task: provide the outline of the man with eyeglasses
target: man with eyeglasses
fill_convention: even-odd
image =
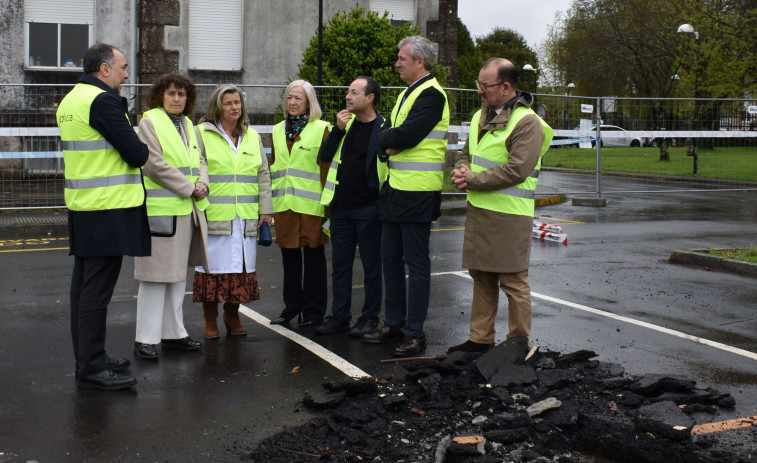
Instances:
[[[436,52],[431,42],[422,36],[405,37],[398,45],[399,50],[396,64],[401,78],[410,86],[400,94],[390,117],[384,125],[388,127],[377,134],[377,145],[386,151],[379,156],[387,162],[389,173],[380,193],[379,210],[382,227],[381,249],[385,284],[385,324],[363,337],[365,342],[378,344],[402,339],[394,354],[398,356],[412,356],[424,350],[427,342],[423,327],[429,307],[431,270],[429,248],[431,222],[440,216],[441,192],[449,122],[449,108],[446,94],[432,73],[436,58]],[[405,279],[405,265],[409,270],[409,277]]]
[[[483,352],[494,347],[495,325],[500,287],[508,297],[509,338],[516,336],[529,337],[531,328],[531,301],[528,273],[535,202],[534,197],[542,157],[551,143],[553,130],[530,108],[534,100],[531,94],[517,89],[518,72],[510,61],[500,58],[492,58],[484,63],[476,83],[483,107],[472,117],[470,134],[452,172],[452,181],[459,190],[467,192],[467,210],[462,260],[474,281],[473,298],[470,317],[470,336],[464,343],[450,347],[447,351]]]

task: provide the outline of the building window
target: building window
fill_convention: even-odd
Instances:
[[[86,25],[70,24],[28,23],[28,60],[27,67],[62,68],[68,69],[73,68],[81,72],[84,54],[89,46],[90,27]]]
[[[94,19],[94,0],[70,0],[66,2],[60,2],[56,0],[26,0],[24,4],[25,36],[25,66],[30,69],[51,70],[65,70],[82,71],[83,55],[92,43],[92,35]]]

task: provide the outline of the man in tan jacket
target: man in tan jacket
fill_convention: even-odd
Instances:
[[[452,180],[457,188],[468,193],[467,214],[463,250],[463,266],[468,268],[474,284],[470,321],[470,337],[464,343],[451,347],[447,351],[483,352],[493,347],[495,339],[495,319],[498,307],[499,287],[507,294],[509,313],[509,332],[506,337],[529,336],[531,327],[531,302],[528,276],[534,209],[534,194],[542,156],[548,148],[552,138],[552,130],[530,107],[534,98],[528,93],[517,90],[517,71],[510,61],[500,58],[494,58],[485,62],[479,74],[477,84],[483,107],[472,119],[471,132],[452,172]]]

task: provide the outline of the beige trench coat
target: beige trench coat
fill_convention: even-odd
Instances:
[[[495,273],[514,273],[528,270],[532,240],[533,217],[506,214],[475,207],[468,202],[463,247],[463,267]],[[465,180],[471,190],[491,191],[509,187],[523,182],[537,165],[544,137],[543,131],[537,118],[527,116],[518,123],[504,144],[509,154],[508,163],[482,172],[466,174]],[[504,129],[514,109],[502,110],[488,125],[481,117],[479,131]],[[463,164],[470,166],[469,146],[467,141],[456,163],[456,168]],[[530,106],[532,101],[531,95],[524,92],[516,104]]]
[[[140,281],[170,283],[185,281],[187,277],[187,268],[201,265],[208,269],[207,256],[207,223],[204,211],[198,211],[195,206],[191,214],[177,217],[175,234],[171,237],[151,236],[151,257],[135,257],[135,279]],[[139,124],[138,136],[149,147],[149,159],[143,168],[143,173],[182,197],[190,199],[196,187],[188,178],[164,159],[161,146],[152,121],[144,117]],[[207,166],[201,137],[197,134],[201,154],[199,181],[208,184]],[[186,134],[188,130],[195,130],[194,126],[188,126],[183,122],[183,129]]]

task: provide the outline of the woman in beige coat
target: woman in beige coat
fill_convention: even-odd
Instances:
[[[159,357],[155,347],[160,342],[164,348],[187,350],[200,350],[201,343],[190,338],[183,324],[183,303],[186,284],[187,266],[207,265],[206,249],[207,227],[204,210],[207,206],[208,185],[207,168],[202,152],[202,142],[187,114],[192,114],[198,94],[191,80],[184,76],[171,74],[160,78],[150,87],[149,98],[150,111],[145,112],[139,126],[138,136],[149,147],[149,158],[143,169],[145,186],[147,193],[147,208],[151,231],[152,256],[135,258],[135,278],[140,281],[137,305],[137,317],[134,353],[137,358],[155,360]]]

